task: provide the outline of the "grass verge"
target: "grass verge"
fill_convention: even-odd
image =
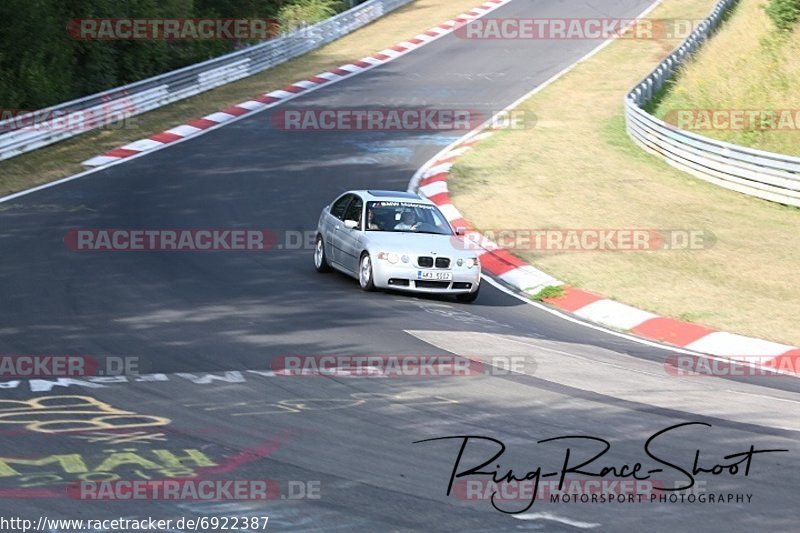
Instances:
[[[419,0],[399,9],[367,26],[324,47],[261,73],[196,96],[132,118],[125,129],[108,129],[95,131],[4,161],[0,162],[0,196],[59,179],[84,170],[80,162],[120,146],[252,98],[260,94],[281,88],[287,85],[360,58],[409,38],[480,4],[481,0]]]
[[[699,128],[696,133],[728,142],[784,154],[800,155],[800,45],[800,25],[792,32],[777,30],[765,12],[763,0],[741,0],[724,26],[683,68],[655,109],[655,113],[658,117],[688,129]],[[699,113],[682,124],[677,119],[677,110],[746,110],[772,112],[784,110],[788,113],[777,114],[775,127],[758,119],[751,124],[749,120],[733,129],[724,129],[728,121],[726,113],[719,129],[711,128],[701,122]]]
[[[563,286],[557,286],[547,286],[543,288],[534,295],[530,296],[532,300],[540,302],[548,298],[557,298],[563,296],[565,292]]]
[[[800,268],[800,210],[766,202],[717,187],[679,171],[641,150],[626,135],[622,107],[623,95],[677,45],[676,41],[621,40],[617,41],[520,106],[522,110],[536,114],[538,121],[533,129],[500,131],[458,160],[450,178],[451,195],[460,211],[478,228],[634,228],[711,230],[717,238],[712,246],[704,250],[636,252],[518,252],[523,259],[569,283],[660,314],[684,318],[732,332],[800,345],[800,330],[795,323],[800,311],[800,284],[795,281]],[[667,0],[649,16],[656,18],[702,18],[710,12],[713,0]]]

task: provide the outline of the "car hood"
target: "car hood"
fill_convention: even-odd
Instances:
[[[416,233],[392,232],[366,232],[368,244],[372,251],[381,251],[421,255],[441,255],[469,257],[476,255],[475,251],[465,250],[460,237],[453,235],[440,235]]]

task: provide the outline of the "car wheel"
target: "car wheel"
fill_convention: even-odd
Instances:
[[[323,273],[329,272],[332,270],[328,261],[327,257],[325,253],[325,248],[323,240],[321,236],[317,236],[314,253],[314,261],[315,267],[318,272]]]
[[[456,300],[463,303],[471,303],[475,301],[478,297],[480,289],[479,285],[478,289],[473,292],[469,293],[461,294],[456,295]]]
[[[359,283],[363,291],[374,291],[375,289],[371,259],[368,253],[364,252],[361,257],[359,269]]]

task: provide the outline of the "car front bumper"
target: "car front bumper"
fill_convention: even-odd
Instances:
[[[465,267],[455,267],[451,269],[419,268],[407,263],[400,263],[392,264],[386,261],[373,258],[373,280],[376,287],[384,289],[393,289],[424,293],[464,294],[474,292],[479,289],[481,269],[477,266],[470,269]],[[440,272],[452,272],[452,280],[447,281],[421,280],[417,279],[419,271]]]

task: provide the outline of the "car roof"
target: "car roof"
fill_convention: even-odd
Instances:
[[[355,190],[349,192],[358,194],[365,198],[368,202],[372,200],[385,201],[397,200],[400,201],[407,201],[411,200],[422,203],[430,203],[428,199],[423,198],[416,194],[403,191],[377,190]]]

